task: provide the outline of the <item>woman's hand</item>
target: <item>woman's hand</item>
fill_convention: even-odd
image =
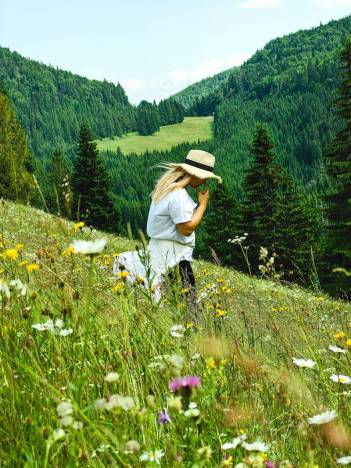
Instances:
[[[198,197],[199,205],[202,205],[207,206],[209,198],[209,187],[207,187],[205,191],[198,191]]]

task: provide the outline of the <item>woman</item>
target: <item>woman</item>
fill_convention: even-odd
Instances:
[[[116,260],[114,267],[115,274],[123,267],[130,273],[128,280],[133,280],[138,276],[147,277],[146,287],[154,286],[154,297],[157,302],[160,297],[160,288],[163,282],[163,276],[170,268],[179,266],[183,287],[189,287],[191,300],[195,305],[195,281],[191,265],[193,250],[195,246],[195,230],[201,221],[207,206],[209,195],[209,189],[198,193],[198,204],[194,202],[185,189],[189,185],[194,188],[199,187],[209,178],[214,178],[221,184],[221,178],[213,173],[215,158],[212,154],[201,150],[190,150],[184,163],[166,163],[159,166],[168,169],[158,180],[151,194],[152,200],[148,216],[146,231],[150,238],[144,257],[136,252],[126,252],[119,255]],[[145,266],[145,257],[147,262]]]

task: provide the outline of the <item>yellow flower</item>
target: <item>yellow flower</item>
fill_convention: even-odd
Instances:
[[[347,347],[351,347],[351,339],[350,338],[346,340],[346,345]]]
[[[75,252],[76,254],[76,251],[74,247],[70,245],[71,246],[69,246],[63,251],[62,255],[65,256],[72,256]]]
[[[219,318],[224,316],[225,315],[225,311],[223,309],[217,308],[216,311],[216,316]]]
[[[117,293],[121,291],[124,287],[124,284],[122,283],[118,283],[118,284],[112,287],[112,292],[116,292]]]
[[[24,245],[25,244],[19,243],[18,242],[15,246],[15,249],[18,251],[22,249],[23,249]]]
[[[143,276],[137,275],[136,280],[137,283],[140,284],[144,284],[145,282],[145,278]]]
[[[75,223],[74,225],[74,229],[77,230],[82,229],[85,225],[85,223],[81,221],[82,222]]]
[[[244,429],[240,428],[239,431],[240,434],[244,434],[245,433]]]
[[[214,359],[213,357],[209,357],[206,361],[206,366],[208,370],[212,370],[216,368],[216,364]]]
[[[342,331],[337,332],[334,336],[333,336],[335,340],[338,340],[345,337],[347,335]]]
[[[35,263],[31,263],[31,264],[26,265],[26,268],[28,272],[38,271],[40,268],[40,266],[39,265]]]
[[[7,257],[11,259],[16,260],[18,255],[18,251],[14,248],[10,248],[12,249],[6,249],[4,252],[5,257]]]
[[[218,278],[217,281],[217,283],[223,283],[224,281],[224,279],[222,278]]]
[[[129,273],[125,270],[124,270],[120,272],[119,271],[118,276],[122,279],[126,279],[128,277]]]
[[[225,459],[222,462],[222,466],[224,467],[228,466],[232,466],[233,458],[231,455],[229,456]]]
[[[223,367],[226,365],[227,361],[226,359],[221,359],[219,364],[222,368]]]
[[[186,326],[187,329],[192,329],[194,327],[194,323],[191,321],[187,323]]]

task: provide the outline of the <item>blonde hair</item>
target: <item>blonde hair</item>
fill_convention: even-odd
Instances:
[[[154,190],[152,191],[150,195],[153,201],[156,203],[162,199],[166,195],[174,190],[179,188],[183,188],[187,186],[191,180],[193,176],[185,171],[182,167],[176,166],[172,166],[166,162],[159,165],[153,167],[159,167],[167,169],[167,171],[159,177],[159,178],[156,182]]]

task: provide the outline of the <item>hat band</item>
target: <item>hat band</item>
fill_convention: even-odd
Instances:
[[[213,168],[214,169],[212,166],[208,166],[204,164],[200,163],[197,162],[189,159],[185,159],[185,163],[192,166],[208,171],[213,172]]]

